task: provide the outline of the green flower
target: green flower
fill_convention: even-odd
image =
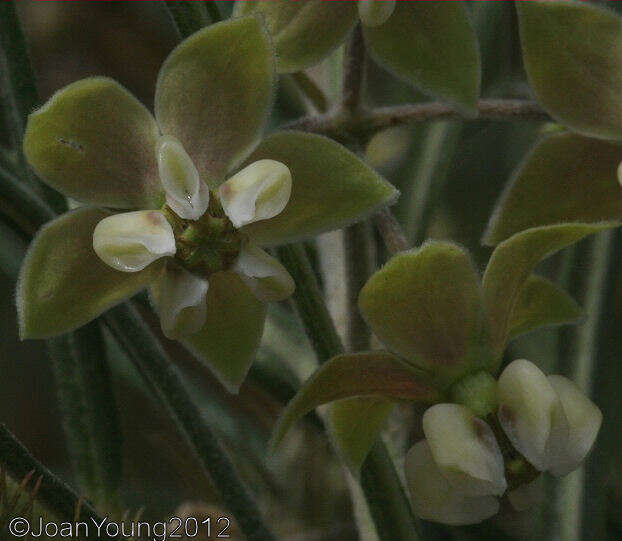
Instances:
[[[106,78],[85,78],[58,91],[46,104],[30,115],[24,140],[24,152],[31,166],[48,184],[85,205],[48,223],[34,239],[21,271],[17,299],[22,338],[43,338],[71,331],[148,286],[166,336],[177,339],[207,363],[227,388],[236,391],[247,373],[261,339],[268,301],[282,300],[292,294],[295,285],[284,267],[262,248],[299,240],[353,223],[397,198],[394,188],[343,147],[323,137],[296,132],[279,132],[261,141],[261,134],[274,99],[275,57],[267,34],[257,17],[243,17],[210,26],[189,37],[171,52],[161,68],[157,81],[154,116],[118,83]]]

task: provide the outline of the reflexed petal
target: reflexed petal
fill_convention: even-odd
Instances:
[[[169,207],[181,218],[192,220],[198,220],[206,211],[209,204],[209,190],[204,182],[200,180],[198,171],[189,156],[178,141],[171,137],[163,137],[158,150],[158,164],[160,177],[166,193],[166,200]]]
[[[386,22],[392,14],[395,8],[395,0],[360,0],[358,5],[359,15],[363,23],[367,26],[371,27],[378,26]]]
[[[524,484],[513,490],[507,492],[507,496],[512,506],[515,510],[520,512],[532,508],[542,502],[545,497],[545,489],[543,481],[543,476],[539,475],[538,477],[529,483]]]
[[[439,404],[427,409],[423,417],[423,429],[435,461],[439,469],[452,487],[472,496],[502,495],[507,486],[504,474],[504,463],[502,455],[493,433],[488,424],[475,416],[467,407],[456,404]]]
[[[47,103],[30,115],[24,138],[24,152],[30,164],[41,178],[66,195],[87,203],[117,208],[158,208],[164,200],[157,169],[155,150],[159,134],[154,118],[138,100],[112,79],[97,77],[78,81],[56,92]]]
[[[269,37],[258,19],[252,16],[223,21],[200,30],[185,40],[172,51],[161,68],[157,83],[155,101],[155,113],[162,132],[178,139],[190,156],[202,180],[213,188],[222,181],[225,174],[243,161],[258,142],[272,105],[275,80],[275,60]]]
[[[205,323],[206,317],[206,294],[208,290],[208,281],[200,278],[174,264],[169,264],[158,283],[153,289],[155,302],[158,308],[163,332],[168,338],[174,339],[195,333],[201,329]]]
[[[172,227],[160,211],[136,211],[113,215],[105,218],[94,228],[92,245],[97,255],[108,265],[119,271],[128,272],[135,272],[143,269],[154,261],[162,257],[174,255],[176,251],[175,240]]]
[[[251,365],[262,337],[267,305],[257,300],[237,274],[230,272],[220,272],[210,275],[209,286],[206,297],[206,319],[202,329],[193,335],[184,337],[182,341],[186,347],[207,365],[230,392],[237,392]]]
[[[480,522],[496,514],[499,509],[499,502],[495,496],[467,496],[452,487],[439,469],[434,459],[428,443],[424,440],[414,445],[407,454],[405,462],[406,481],[412,498],[412,503],[415,514],[424,519],[452,525],[462,525]]]
[[[537,366],[529,361],[521,359],[513,361],[504,370],[498,380],[498,398],[499,402],[498,419],[512,445],[536,468],[541,471],[546,471],[551,463],[555,464],[563,453],[568,440],[569,429],[567,420],[559,397],[547,378]]]
[[[551,472],[557,476],[563,476],[574,470],[581,464],[592,447],[602,423],[602,414],[600,410],[581,390],[576,384],[567,378],[557,375],[548,376],[549,382],[555,390],[562,404],[569,426],[569,432],[568,443],[564,450],[565,451],[559,461],[550,465]]]
[[[66,214],[45,225],[38,233],[30,246],[20,272],[17,290],[17,303],[21,338],[43,338],[68,332],[89,322],[109,308],[127,299],[148,285],[162,269],[158,262],[139,272],[131,273],[118,272],[102,262],[93,249],[93,231],[98,223],[110,214],[90,207],[83,207]]]
[[[238,228],[249,223],[274,217],[284,209],[288,202],[291,194],[292,180],[291,174],[287,166],[280,162],[274,160],[264,159],[253,163],[243,169],[220,186],[219,193],[222,205],[225,212],[234,225]]]
[[[233,270],[237,272],[258,299],[264,302],[284,300],[293,294],[295,287],[295,283],[283,265],[277,260],[260,248],[252,244],[248,244],[242,248]]]

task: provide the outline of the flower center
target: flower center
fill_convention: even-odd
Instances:
[[[213,273],[230,269],[238,257],[244,240],[243,234],[235,228],[224,212],[216,192],[211,192],[209,206],[206,212],[197,220],[183,219],[166,204],[160,209],[171,225],[175,238],[176,249],[175,260],[189,272],[206,279]]]

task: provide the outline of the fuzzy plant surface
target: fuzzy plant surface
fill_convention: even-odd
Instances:
[[[0,268],[10,279],[7,296],[23,347],[46,341],[74,489],[40,463],[5,425],[0,426],[0,526],[6,530],[14,513],[58,519],[128,517],[131,510],[155,505],[154,519],[173,508],[186,522],[213,515],[238,539],[268,541],[300,535],[325,540],[400,541],[618,538],[622,522],[620,431],[622,252],[622,15],[615,3],[550,0],[507,2],[263,0],[227,2],[158,2],[139,11],[137,28],[153,31],[153,44],[133,34],[129,56],[163,46],[151,79],[123,56],[115,76],[74,77],[73,56],[58,68],[38,62],[49,99],[40,101],[21,16],[39,58],[47,44],[37,8],[0,3]],[[92,8],[105,36],[125,35],[127,28],[101,6]],[[157,411],[165,417],[160,426],[132,433],[127,449],[121,435]],[[154,453],[153,483],[142,484],[149,452]],[[142,72],[142,91],[126,74]]]

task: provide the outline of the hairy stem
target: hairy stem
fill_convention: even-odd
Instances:
[[[159,343],[156,337],[146,325],[130,301],[113,309],[103,316],[104,323],[122,346],[138,370],[164,405],[195,453],[205,472],[211,478],[219,492],[224,504],[234,516],[241,530],[250,541],[268,541],[275,539],[263,522],[258,508],[211,429],[206,423],[198,407],[191,398],[180,373]]]
[[[389,208],[385,207],[374,216],[374,222],[383,239],[385,245],[390,254],[394,255],[402,251],[410,250],[410,245],[404,232],[397,220]]]
[[[304,72],[300,71],[292,74],[291,79],[296,85],[299,90],[310,103],[317,112],[324,113],[328,110],[329,104],[328,99],[323,91],[311,77]]]
[[[354,30],[351,38],[346,47],[344,62],[344,73],[343,86],[342,109],[349,114],[354,113],[360,109],[361,105],[361,99],[364,75],[365,59],[365,49],[364,40],[360,23]]]

